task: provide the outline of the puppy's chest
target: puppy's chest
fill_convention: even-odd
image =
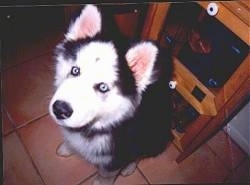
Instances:
[[[83,136],[82,137],[82,145],[84,149],[85,153],[91,153],[89,154],[99,156],[106,155],[110,154],[111,148],[111,137],[107,135],[103,135],[101,136],[95,136],[92,138],[87,138]]]
[[[91,138],[87,138],[82,135],[83,134],[77,133],[64,132],[64,135],[66,139],[73,149],[87,160],[93,163],[107,163],[111,161],[112,157],[111,158],[112,146],[112,139],[110,135],[105,135],[107,134],[102,135],[98,135]]]

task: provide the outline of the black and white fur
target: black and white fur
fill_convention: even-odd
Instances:
[[[87,5],[82,9],[81,13],[70,25],[64,39],[56,48],[56,69],[55,82],[56,90],[49,106],[50,113],[53,118],[60,127],[66,141],[58,147],[57,154],[65,156],[76,153],[83,157],[99,169],[99,175],[93,184],[113,184],[116,177],[120,172],[130,174],[134,170],[136,166],[134,162],[143,157],[150,157],[155,156],[162,152],[171,138],[170,129],[170,123],[171,107],[169,96],[168,83],[171,73],[170,56],[165,52],[162,53],[154,43],[149,41],[142,41],[130,44],[127,39],[118,36],[118,31],[115,33],[106,31],[104,20],[100,9],[92,5]],[[111,20],[108,20],[109,26],[111,26]]]

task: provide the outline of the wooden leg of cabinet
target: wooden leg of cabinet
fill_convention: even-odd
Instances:
[[[199,117],[195,119],[191,124],[190,122],[190,126],[187,127],[185,132],[184,133],[180,133],[174,129],[173,128],[172,133],[174,137],[174,138],[173,142],[180,151],[184,151],[192,142],[194,139],[205,126],[207,123],[211,118],[211,116],[207,116],[201,115]]]
[[[230,109],[230,115],[234,109],[235,111],[237,106],[238,107],[248,98],[250,93],[249,88],[249,78],[245,80],[245,81],[235,93],[235,95],[229,100],[226,103],[220,110],[216,116],[211,119],[201,131],[194,139],[188,147],[180,154],[176,160],[179,164],[182,161],[194,152],[200,146],[212,136],[225,124],[225,120],[228,118],[229,114],[228,114]]]
[[[206,125],[211,119],[212,117],[210,116],[200,115],[194,122],[189,125],[191,126],[187,128],[187,131],[184,137],[182,137],[182,141],[181,142],[184,149],[186,149],[192,142],[197,136]]]
[[[223,122],[223,120],[225,117],[225,112],[219,112],[216,117],[209,122],[203,130],[201,130],[201,131],[191,143],[178,157],[176,160],[178,164],[179,163],[185,159],[190,155],[204,143],[204,141],[208,139],[211,135],[215,134],[220,127],[221,125],[217,124]]]

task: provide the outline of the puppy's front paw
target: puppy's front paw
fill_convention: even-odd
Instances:
[[[98,175],[94,180],[93,179],[92,185],[103,185],[101,183],[102,181]]]
[[[114,185],[114,182],[116,177],[109,177],[105,178],[100,175],[98,175],[94,180],[92,184],[93,185]]]
[[[64,157],[68,157],[73,154],[73,152],[65,142],[61,143],[57,148],[56,153],[58,156]]]
[[[125,168],[121,171],[121,175],[123,176],[127,176],[132,175],[136,168],[137,164],[136,162],[133,162],[131,163]]]

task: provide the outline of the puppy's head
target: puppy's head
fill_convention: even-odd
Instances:
[[[133,116],[136,109],[140,103],[143,91],[154,81],[153,77],[153,68],[158,52],[157,48],[151,42],[142,42],[134,45],[126,51],[120,52],[112,41],[102,40],[100,36],[102,27],[102,19],[101,14],[97,7],[90,5],[86,5],[83,9],[79,17],[70,25],[63,41],[56,47],[56,68],[55,81],[56,91],[50,103],[49,108],[50,114],[58,124],[65,127],[78,128],[90,124],[97,128],[104,128],[122,121],[123,120]]]

